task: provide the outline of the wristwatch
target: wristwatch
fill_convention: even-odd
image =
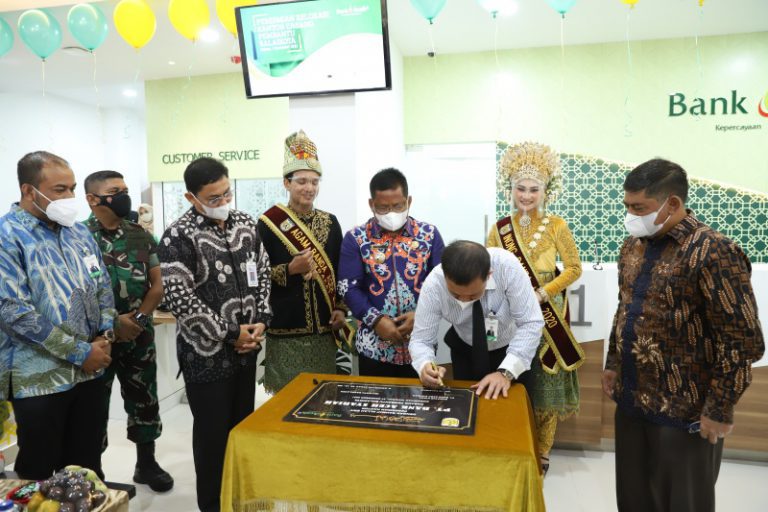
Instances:
[[[515,376],[512,372],[508,370],[503,368],[499,368],[498,371],[500,373],[508,380],[511,382],[515,380]]]
[[[151,319],[150,316],[144,314],[140,312],[138,312],[134,314],[134,319],[142,328],[146,329]]]
[[[113,329],[106,329],[101,335],[110,343],[114,343],[116,339],[116,337]]]

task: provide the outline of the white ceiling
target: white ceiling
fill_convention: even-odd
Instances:
[[[136,87],[140,93],[142,80],[237,71],[242,68],[229,60],[240,53],[234,38],[222,28],[215,13],[215,0],[207,0],[211,10],[211,26],[222,34],[218,42],[193,44],[174,31],[167,14],[167,0],[148,0],[157,17],[157,31],[152,41],[138,53],[126,44],[113,28],[112,13],[118,0],[96,2],[109,18],[110,32],[105,43],[95,52],[97,97],[94,86],[94,60],[91,55],[75,49],[57,51],[45,63],[45,86],[48,93],[99,105],[143,108],[143,97],[127,98],[121,94],[125,88]],[[390,38],[404,55],[424,55],[431,50],[430,31],[437,54],[493,50],[495,34],[498,49],[529,47],[556,46],[560,44],[561,19],[544,0],[517,0],[519,8],[515,15],[494,19],[473,0],[449,0],[431,28],[419,15],[408,0],[388,0]],[[705,0],[704,10],[699,10],[697,0],[640,0],[630,16],[630,38],[634,40],[687,37],[768,31],[768,0]],[[13,49],[0,59],[0,92],[40,92],[42,88],[41,62],[21,42],[15,28],[19,16],[26,8],[55,6],[50,10],[62,26],[64,48],[77,45],[66,27],[66,14],[73,1],[49,0],[0,0],[0,14],[14,29],[16,37]],[[626,40],[628,7],[617,0],[579,0],[563,22],[565,44],[585,44]]]

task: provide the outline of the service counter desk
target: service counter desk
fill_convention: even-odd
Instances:
[[[417,379],[376,378],[312,374],[302,374],[232,430],[228,442],[222,485],[222,510],[239,512],[327,510],[377,512],[461,512],[468,511],[501,512],[537,511],[545,509],[530,406],[523,385],[512,385],[508,399],[476,399],[475,433],[468,435],[409,431],[284,421],[287,415],[324,381],[334,381],[419,386]],[[472,383],[464,381],[446,381],[450,388],[467,388]]]

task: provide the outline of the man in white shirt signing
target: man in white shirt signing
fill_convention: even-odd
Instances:
[[[425,280],[418,303],[409,348],[414,367],[425,387],[436,387],[441,385],[446,368],[434,366],[440,320],[444,319],[453,325],[444,338],[451,351],[451,358],[455,379],[477,381],[472,387],[477,394],[496,399],[500,394],[505,397],[512,382],[519,380],[528,369],[537,348],[544,322],[541,310],[524,269],[517,259],[505,250],[492,248],[488,249],[474,242],[460,240],[452,243],[444,250],[441,263]]]

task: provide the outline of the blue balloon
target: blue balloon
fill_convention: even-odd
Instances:
[[[441,11],[446,4],[446,0],[410,0],[415,9],[426,19],[432,24],[434,19]]]
[[[563,16],[573,7],[577,0],[547,0],[550,6],[559,13]]]
[[[2,18],[0,18],[0,58],[12,48],[14,42],[14,38],[12,30],[8,23]]]
[[[36,9],[24,12],[20,17],[18,21],[19,36],[26,46],[35,54],[39,57],[44,60],[60,47],[62,40],[62,35],[61,28],[57,20],[45,11]]]
[[[88,4],[79,4],[74,6],[68,11],[67,22],[69,30],[75,39],[85,48],[92,51],[99,47],[107,37],[108,30],[108,26],[106,18],[102,12],[97,6]]]

